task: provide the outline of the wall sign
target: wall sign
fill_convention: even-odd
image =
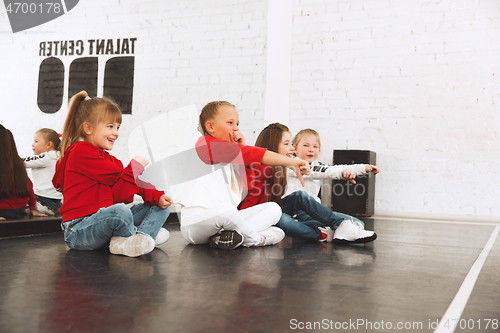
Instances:
[[[45,113],[55,113],[59,111],[63,103],[65,77],[65,66],[58,57],[90,55],[74,59],[69,66],[68,81],[68,98],[82,90],[87,91],[91,97],[96,97],[98,88],[98,55],[121,55],[107,59],[104,72],[103,95],[112,99],[120,106],[123,114],[132,114],[133,93],[135,61],[134,56],[136,38],[124,38],[122,39],[91,39],[86,41],[80,40],[56,41],[44,41],[39,44],[38,56],[47,57],[41,62],[39,70],[38,91],[37,103],[40,110]]]

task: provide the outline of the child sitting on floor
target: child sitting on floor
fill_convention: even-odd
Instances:
[[[65,241],[69,248],[79,250],[94,250],[108,245],[111,253],[134,257],[146,254],[168,239],[168,231],[162,227],[170,212],[171,199],[152,185],[141,181],[138,177],[149,163],[149,158],[136,155],[124,169],[121,161],[106,152],[114,148],[114,142],[118,139],[122,116],[121,111],[117,104],[106,98],[91,98],[83,91],[72,97],[67,117],[64,125],[60,159],[57,164],[53,182],[56,189],[60,190],[65,198],[60,210]],[[132,202],[135,194],[139,194],[145,202],[128,208],[125,204]]]
[[[335,241],[341,243],[364,243],[372,241],[377,237],[373,231],[365,231],[363,222],[345,214],[333,212],[319,203],[314,197],[299,188],[295,187],[295,177],[283,169],[262,165],[256,167],[260,178],[256,181],[256,185],[248,194],[241,206],[244,209],[263,202],[274,201],[280,203],[283,213],[277,225],[288,235],[309,240],[320,240]],[[266,127],[259,135],[256,142],[256,146],[263,147],[280,154],[292,158],[294,150],[291,133],[287,127],[277,122]],[[304,175],[303,179],[306,184],[317,177],[321,178],[322,174],[312,174],[312,168],[310,176]],[[344,178],[353,179],[353,172],[339,170],[338,176],[344,175]],[[311,163],[316,159],[317,155],[312,159],[306,154],[302,156],[307,162]],[[300,213],[302,218],[296,220],[292,217]],[[338,230],[334,238],[332,230]],[[288,192],[288,188],[295,190]]]
[[[56,191],[52,183],[52,179],[55,172],[55,166],[59,156],[59,147],[60,141],[59,134],[52,129],[42,128],[35,133],[34,138],[34,142],[32,146],[34,156],[27,157],[23,158],[26,168],[31,168],[33,180],[35,186],[34,191],[39,211],[52,216],[59,215],[59,209],[61,205],[62,194]]]
[[[0,141],[3,145],[0,151],[0,220],[23,218],[26,214],[26,206],[28,205],[31,215],[36,216],[48,216],[38,212],[36,202],[35,196],[33,192],[33,186],[28,176],[22,160],[18,154],[16,145],[12,133],[2,125],[0,123]]]

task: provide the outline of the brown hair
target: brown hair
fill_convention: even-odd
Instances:
[[[52,142],[53,144],[54,150],[59,150],[59,148],[61,141],[58,133],[55,131],[51,129],[47,128],[43,128],[39,130],[35,133],[40,133],[46,142]]]
[[[304,129],[298,132],[293,139],[292,144],[294,146],[296,146],[300,141],[304,135],[315,135],[317,139],[320,149],[321,147],[320,137],[318,133],[318,132],[312,129],[308,128],[309,129]]]
[[[19,157],[14,138],[10,130],[6,129],[3,125],[0,124],[0,142],[2,142],[2,147],[0,150],[0,198],[5,198],[18,197],[22,198],[30,196],[30,188],[26,169],[22,159]]]
[[[285,192],[287,183],[286,172],[286,168],[282,166],[271,166],[271,171],[272,177],[266,184],[266,201],[273,201],[281,205],[281,197]],[[278,154],[278,149],[284,132],[290,132],[287,126],[279,123],[272,123],[262,130],[256,141],[255,146],[265,148]]]
[[[222,106],[228,106],[235,107],[234,105],[228,102],[224,101],[214,101],[205,105],[202,110],[199,117],[199,125],[198,129],[202,134],[203,135],[209,135],[208,131],[206,129],[206,122],[210,120],[212,120],[218,115],[219,107]]]
[[[87,98],[88,96],[87,92],[81,91],[71,98],[68,114],[64,125],[60,147],[61,154],[60,159],[63,157],[68,147],[86,137],[84,129],[84,123],[89,123],[93,126],[97,126],[100,122],[109,121],[122,124],[122,115],[119,106],[114,102],[107,98]]]

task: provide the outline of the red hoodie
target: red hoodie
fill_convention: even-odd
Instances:
[[[20,208],[26,206],[26,204],[30,204],[29,205],[30,210],[37,210],[37,206],[34,192],[33,191],[33,185],[31,181],[28,176],[28,181],[30,189],[30,193],[29,197],[25,197],[21,198],[15,196],[15,188],[13,191],[13,196],[9,198],[0,199],[0,210],[11,210]]]
[[[156,190],[153,185],[142,181],[137,178],[145,168],[138,162],[132,159],[127,167],[123,169],[123,164],[107,152],[87,142],[82,141],[71,145],[67,150],[64,156],[56,165],[56,171],[52,181],[55,188],[63,194],[63,204],[60,210],[64,222],[96,213],[100,208],[107,207],[117,203],[129,203],[133,201],[134,194],[138,194],[143,198],[145,203],[156,205],[164,192]]]

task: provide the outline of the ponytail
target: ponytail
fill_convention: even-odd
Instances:
[[[61,154],[59,160],[63,157],[68,147],[80,140],[83,135],[82,130],[83,123],[80,123],[80,119],[78,119],[78,113],[79,107],[81,103],[88,95],[86,91],[81,91],[72,97],[70,101],[68,113],[64,125],[63,130],[63,134],[62,139],[60,145],[60,150]]]

